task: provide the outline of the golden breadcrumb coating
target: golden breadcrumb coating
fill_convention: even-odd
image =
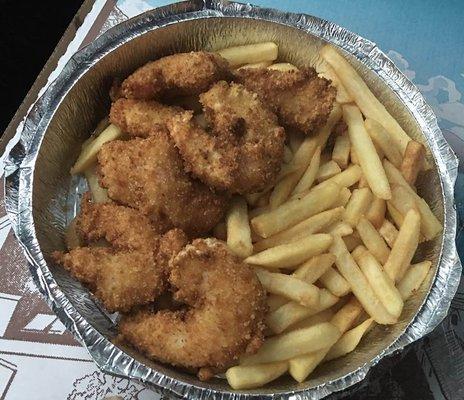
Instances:
[[[222,370],[235,363],[242,354],[256,352],[263,341],[264,317],[266,310],[266,297],[265,292],[252,269],[230,253],[226,245],[215,239],[197,239],[170,260],[171,272],[169,280],[174,289],[174,299],[185,304],[188,308],[178,311],[163,310],[156,313],[144,310],[123,317],[119,326],[122,338],[152,358],[175,365],[191,368],[200,368],[200,377],[206,378],[210,376],[212,371]]]
[[[217,83],[208,91],[199,95],[210,130],[205,130],[196,123],[191,112],[185,112],[172,119],[169,124],[170,133],[184,160],[186,168],[208,185],[234,193],[248,193],[257,192],[273,182],[277,176],[283,160],[285,132],[277,123],[277,118],[259,99],[256,94],[248,91],[243,85],[222,81]]]
[[[199,51],[200,52],[180,53],[164,57],[146,64],[138,69],[122,82],[120,93],[126,98],[147,99],[158,99],[164,97],[169,97],[198,94],[207,90],[216,81],[230,78],[230,73],[228,64],[225,59],[214,53]]]
[[[243,84],[250,90],[256,92],[265,103],[269,105],[277,114],[281,123],[287,127],[297,129],[306,134],[310,134],[323,125],[327,120],[335,100],[336,92],[335,88],[330,85],[330,81],[317,75],[316,71],[312,68],[292,71],[283,71],[258,68],[238,69],[235,74],[237,81]]]

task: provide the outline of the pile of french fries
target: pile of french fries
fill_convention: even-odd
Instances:
[[[320,63],[315,67],[319,74],[331,80],[337,91],[336,102],[326,124],[312,137],[303,137],[292,133],[285,153],[285,161],[276,184],[262,192],[234,198],[224,223],[219,224],[213,232],[217,237],[226,241],[231,250],[254,268],[258,277],[268,294],[267,336],[263,345],[256,354],[243,356],[238,365],[228,369],[225,376],[233,389],[257,388],[287,373],[301,383],[323,362],[344,356],[355,349],[365,334],[377,324],[395,324],[401,316],[404,302],[416,292],[429,273],[431,262],[427,261],[411,264],[419,243],[437,237],[443,226],[417,192],[414,185],[419,172],[427,168],[424,146],[410,138],[374,95],[349,62],[330,45],[320,49]],[[236,68],[264,68],[296,71],[296,66],[286,63],[273,63],[278,57],[278,47],[273,42],[227,48],[219,52]],[[347,130],[334,128],[346,123]]]
[[[436,238],[443,226],[413,187],[419,172],[428,168],[424,146],[410,138],[374,95],[349,62],[332,47],[327,45],[320,50],[317,72],[331,81],[337,91],[336,102],[326,123],[314,136],[306,137],[290,132],[282,167],[276,184],[259,193],[233,197],[225,219],[214,229],[213,236],[226,241],[231,251],[252,266],[268,295],[267,336],[265,342],[256,354],[243,356],[238,365],[227,369],[226,378],[233,389],[257,388],[287,373],[301,383],[323,362],[344,356],[356,348],[365,334],[377,324],[395,324],[401,316],[404,303],[418,290],[431,268],[431,262],[426,260],[411,264],[419,243]],[[298,68],[288,63],[274,63],[278,56],[278,45],[269,42],[228,48],[218,52],[235,68],[265,68],[290,71]],[[108,202],[106,191],[99,186],[94,169],[98,152],[104,142],[120,138],[123,134],[120,129],[107,122],[96,128],[98,136],[83,146],[83,150],[71,172],[85,174],[95,202]],[[72,234],[71,223],[69,239],[78,240]],[[348,129],[337,129],[344,123]]]

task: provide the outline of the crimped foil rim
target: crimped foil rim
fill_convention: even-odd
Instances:
[[[446,315],[460,279],[462,269],[455,246],[456,226],[456,213],[454,205],[454,185],[457,175],[458,160],[439,129],[435,115],[415,86],[398,70],[390,59],[373,43],[335,24],[309,15],[290,13],[231,2],[193,0],[149,11],[112,28],[72,57],[60,74],[36,103],[27,116],[18,142],[11,151],[5,161],[5,205],[15,233],[27,257],[34,280],[50,306],[66,326],[87,349],[99,367],[106,372],[138,379],[147,383],[159,393],[181,398],[247,399],[251,398],[270,399],[320,399],[334,392],[345,389],[363,379],[370,368],[386,356],[401,349],[428,333],[441,322]],[[435,280],[421,308],[396,341],[365,365],[338,379],[310,388],[273,394],[254,392],[250,394],[201,387],[172,378],[142,364],[115,346],[87,322],[74,307],[57,285],[45,261],[37,240],[32,212],[33,172],[40,145],[49,123],[62,100],[83,74],[106,54],[130,40],[148,31],[180,22],[202,18],[219,18],[237,17],[269,21],[299,29],[339,46],[356,57],[359,61],[372,70],[393,90],[415,117],[432,151],[439,172],[444,204],[444,228],[442,249]]]

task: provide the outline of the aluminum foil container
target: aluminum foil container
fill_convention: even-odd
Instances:
[[[106,372],[146,381],[156,391],[177,398],[250,399],[319,399],[333,392],[342,390],[363,379],[370,368],[386,356],[400,350],[429,332],[445,317],[461,276],[461,267],[455,247],[456,217],[453,188],[457,173],[457,159],[439,130],[435,116],[417,89],[373,43],[332,23],[307,15],[286,13],[235,3],[189,1],[150,11],[112,28],[88,46],[74,55],[56,80],[32,108],[25,122],[19,143],[13,148],[6,161],[6,207],[15,232],[30,262],[30,269],[35,281],[53,309],[67,327],[87,349],[100,368]],[[433,269],[421,291],[406,304],[400,321],[393,326],[378,326],[369,333],[358,349],[347,356],[322,365],[303,384],[298,384],[285,376],[261,389],[233,392],[224,379],[216,378],[208,382],[201,382],[188,373],[147,359],[128,348],[113,343],[116,333],[115,317],[106,313],[89,293],[63,270],[50,263],[50,252],[64,247],[63,233],[66,225],[76,212],[79,194],[85,189],[85,182],[69,176],[69,170],[79,153],[81,144],[109,109],[108,91],[114,77],[123,77],[149,60],[176,52],[204,49],[213,50],[236,44],[252,43],[262,41],[273,41],[279,44],[279,59],[291,62],[299,66],[311,65],[319,47],[328,41],[342,50],[376,95],[410,135],[426,145],[432,167],[419,182],[419,193],[425,198],[444,225],[443,235],[431,242],[421,245],[416,258],[433,261]]]

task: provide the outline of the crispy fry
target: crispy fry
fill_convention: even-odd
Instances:
[[[428,205],[409,185],[404,178],[399,170],[392,164],[388,160],[384,160],[384,167],[391,185],[400,185],[406,188],[413,197],[415,201],[421,216],[421,231],[426,240],[430,240],[437,236],[442,230],[442,225],[433,213]]]
[[[400,293],[403,300],[410,298],[419,288],[427,275],[430,269],[431,265],[431,261],[424,261],[419,263],[411,265],[408,269],[404,276],[398,283],[397,287]]]
[[[419,171],[423,168],[425,157],[425,147],[421,144],[411,139],[406,148],[401,166],[401,172],[406,181],[409,185],[414,185],[418,175]]]
[[[342,221],[334,223],[326,228],[326,232],[331,234],[333,235],[337,235],[341,237],[345,236],[350,235],[353,233],[353,228],[347,223]]]
[[[347,294],[351,291],[351,287],[345,279],[337,270],[333,268],[329,268],[326,273],[325,273],[319,278],[319,282],[327,289],[336,296],[339,297],[345,296]]]
[[[315,186],[314,186],[312,190],[317,189],[329,183],[335,183],[341,187],[345,187],[347,188],[353,185],[358,182],[362,174],[361,169],[358,165],[353,164],[346,169],[340,173],[325,181]]]
[[[408,143],[411,139],[370,90],[364,81],[346,59],[341,55],[330,45],[326,45],[320,50],[320,54],[324,60],[328,62],[334,69],[338,77],[348,92],[353,98],[355,102],[365,116],[381,123],[395,142],[395,143],[403,154]]]
[[[308,235],[319,232],[333,223],[341,220],[344,211],[343,207],[338,207],[317,214],[312,216],[290,228],[282,231],[265,239],[263,239],[254,244],[254,253],[259,252],[263,250],[300,239]]]
[[[386,201],[374,195],[370,206],[368,210],[365,215],[367,219],[371,222],[374,227],[378,229],[380,228],[385,218],[386,206]]]
[[[241,358],[240,365],[250,365],[278,361],[287,360],[298,355],[307,353],[331,346],[335,343],[339,335],[337,328],[333,325],[327,322],[322,323],[305,328],[288,332],[271,338],[266,340],[256,354]]]
[[[345,169],[348,165],[350,154],[350,150],[351,146],[349,137],[346,135],[341,135],[336,138],[332,154],[332,159],[338,164],[340,168]]]
[[[368,182],[371,189],[376,196],[387,200],[391,198],[390,186],[381,161],[369,135],[366,131],[361,113],[357,107],[352,105],[343,105],[343,117],[348,126],[348,130],[350,141],[357,155],[363,174]]]
[[[305,328],[324,322],[329,322],[334,315],[334,312],[329,308],[307,318],[291,326],[286,330],[283,332]]]
[[[292,276],[302,280],[309,283],[314,283],[318,279],[334,264],[335,258],[332,254],[321,254],[313,257],[301,265],[298,269],[293,272]]]
[[[415,209],[410,209],[404,218],[404,222],[399,231],[398,236],[388,258],[388,259],[384,266],[384,269],[390,277],[390,278],[396,282],[400,280],[404,275],[413,257],[418,245],[420,229],[420,215]]]
[[[326,355],[325,360],[327,361],[341,357],[349,353],[355,349],[358,345],[362,338],[369,329],[373,326],[374,322],[374,318],[370,318],[365,321],[356,327],[348,331],[334,344]]]
[[[324,186],[317,189],[314,188],[303,197],[288,201],[277,208],[252,219],[251,223],[254,231],[264,238],[267,238],[292,226],[318,213],[329,209],[335,201],[340,189],[337,184],[324,182]]]
[[[390,253],[389,249],[386,243],[382,237],[371,223],[364,216],[360,218],[356,228],[364,244],[367,248],[372,254],[382,265],[386,263]]]
[[[372,119],[368,118],[364,121],[365,127],[373,142],[377,147],[377,148],[381,149],[387,159],[394,165],[398,168],[400,168],[402,161],[402,156],[400,151],[394,142],[392,138],[380,123]]]
[[[266,67],[271,70],[288,71],[295,71],[299,69],[294,65],[290,63],[276,63]]]
[[[292,268],[316,255],[320,254],[329,248],[332,242],[332,236],[328,234],[313,234],[296,241],[267,249],[259,253],[252,255],[245,259],[245,262],[250,264],[263,266],[269,268]]]
[[[403,302],[399,292],[395,286],[394,282],[387,274],[382,267],[370,252],[364,248],[360,255],[354,255],[355,259],[376,295],[390,314],[397,318],[400,316],[403,308]]]
[[[351,192],[347,187],[342,187],[339,194],[338,198],[334,204],[335,207],[345,207],[348,202],[350,198],[352,193]]]
[[[384,238],[390,248],[392,248],[398,235],[398,231],[395,227],[390,221],[386,220],[385,219],[382,225],[379,230],[380,235]]]
[[[245,64],[251,64],[270,61],[271,62],[278,58],[278,46],[272,42],[264,42],[260,43],[231,47],[220,50],[216,52],[228,61],[230,66],[233,67],[239,66]]]
[[[396,209],[390,201],[387,201],[387,208],[389,215],[396,226],[398,229],[402,226],[404,218],[402,214]]]
[[[231,201],[229,209],[226,216],[227,234],[227,245],[234,254],[242,258],[244,258],[252,254],[253,248],[251,237],[251,232],[248,220],[248,214],[246,201],[243,197],[235,196]]]
[[[322,182],[332,177],[341,172],[340,168],[336,162],[332,160],[331,160],[321,165],[320,165],[319,169],[317,172],[316,179],[318,182]]]
[[[330,252],[336,256],[336,264],[338,269],[344,278],[347,280],[351,287],[351,289],[366,311],[370,315],[378,322],[382,324],[391,324],[397,321],[385,308],[373,291],[367,280],[356,263],[351,255],[348,251],[342,239],[336,236],[331,247]]]
[[[316,314],[333,306],[339,299],[327,290],[325,289],[321,289],[320,294],[320,304],[316,307],[305,307],[295,302],[289,302],[283,305],[268,315],[266,322],[267,326],[275,333],[278,334],[282,332],[292,325],[306,318]]]
[[[92,201],[96,203],[102,203],[110,201],[108,194],[106,189],[101,186],[99,182],[99,178],[96,172],[96,165],[92,165],[87,169],[83,172],[87,181],[90,191],[92,195]]]
[[[92,142],[88,142],[81,152],[77,160],[71,170],[71,175],[82,173],[92,165],[96,163],[97,159],[97,155],[100,149],[104,143],[114,140],[122,136],[123,133],[120,128],[113,124],[110,124],[107,128],[102,131]]]
[[[372,194],[369,188],[363,188],[354,190],[346,207],[343,220],[347,223],[354,227],[356,226],[358,222],[360,217],[365,213],[370,205],[372,197]]]
[[[299,181],[293,190],[292,195],[298,194],[310,189],[314,182],[318,173],[320,164],[321,147],[319,145],[315,151],[312,157],[309,165]]]
[[[287,371],[288,367],[288,362],[284,361],[279,362],[255,365],[241,366],[235,366],[228,369],[225,374],[228,382],[231,387],[236,390],[257,388],[263,386],[267,383],[276,379]]]
[[[344,306],[340,308],[332,318],[330,322],[338,328],[341,333],[345,332],[352,327],[356,320],[361,314],[363,312],[363,308],[360,302],[356,298],[355,296],[350,296],[349,300]]]
[[[317,287],[293,276],[279,273],[272,273],[259,268],[255,268],[255,271],[262,285],[267,292],[285,297],[298,303],[308,307],[316,307],[319,303],[320,292]]]

